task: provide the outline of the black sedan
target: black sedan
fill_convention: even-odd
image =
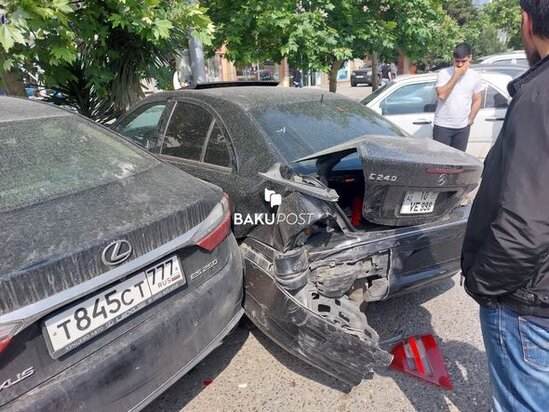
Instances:
[[[368,86],[372,85],[372,68],[359,68],[361,69],[356,69],[351,72],[350,81],[351,87],[355,87],[360,84],[365,84]]]
[[[248,86],[204,85],[196,88],[156,94],[146,99],[117,121],[113,128],[161,158],[193,175],[221,186],[234,200],[233,230],[239,240],[245,268],[245,309],[248,316],[264,333],[290,352],[351,385],[358,384],[372,365],[389,365],[392,356],[380,348],[378,334],[369,326],[360,306],[365,303],[386,299],[452,275],[459,271],[461,246],[469,209],[458,206],[464,195],[475,188],[480,176],[481,164],[470,156],[433,141],[409,138],[401,130],[360,104],[338,95],[316,90]]]
[[[211,352],[234,327],[242,315],[243,282],[241,257],[235,238],[230,232],[230,212],[227,198],[219,188],[199,180],[159,160],[109,130],[79,116],[49,105],[16,98],[0,97],[0,399],[2,411],[66,411],[139,410]]]

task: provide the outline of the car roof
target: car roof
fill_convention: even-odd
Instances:
[[[489,71],[478,71],[479,74],[483,80],[486,80],[499,86],[505,88],[508,82],[512,80],[511,76],[501,73]],[[437,72],[429,72],[431,73],[417,74],[401,75],[397,77],[394,81],[395,83],[415,81],[422,81],[435,80],[437,76]]]
[[[0,96],[0,122],[15,121],[35,119],[40,118],[64,116],[70,116],[72,113],[49,104],[30,100],[26,98],[5,96]]]
[[[495,54],[479,57],[477,60],[481,63],[487,64],[496,63],[502,60],[511,59],[526,59],[526,55],[524,50],[518,50],[514,51],[506,52],[503,53]]]
[[[512,75],[513,79],[521,75],[527,71],[529,67],[520,63],[514,64],[491,63],[493,64],[474,64],[470,67],[480,72],[492,72],[505,74]]]
[[[342,99],[351,100],[340,94],[330,93],[324,90],[311,88],[268,87],[264,86],[239,86],[237,87],[225,87],[202,89],[181,89],[176,91],[166,92],[161,92],[150,96],[147,100],[154,100],[160,98],[181,98],[185,97],[190,98],[201,96],[225,101],[240,106],[243,110],[248,110],[252,108],[318,101],[338,100]]]

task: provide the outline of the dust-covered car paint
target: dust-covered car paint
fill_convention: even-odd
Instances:
[[[15,98],[0,97],[0,170],[3,176],[0,185],[0,409],[10,411],[43,410],[137,410],[143,407],[219,345],[243,314],[242,264],[237,244],[229,229],[228,203],[219,188],[188,175],[157,159],[104,128],[69,112],[43,104]]]
[[[199,90],[183,90],[153,95],[116,122],[115,129],[173,164],[194,175],[217,184],[230,194],[234,205],[233,229],[239,241],[245,268],[245,312],[263,332],[288,351],[351,385],[357,385],[374,365],[390,365],[391,355],[380,348],[379,336],[369,325],[360,307],[363,303],[385,299],[455,274],[459,269],[460,250],[469,208],[458,206],[462,196],[476,187],[481,167],[476,159],[435,142],[410,139],[398,128],[359,104],[341,96],[320,91],[257,87],[224,87]],[[403,214],[402,206],[408,191],[432,193],[441,201],[428,213]],[[145,127],[148,113],[160,104],[164,111]],[[135,122],[147,133],[135,133]],[[207,156],[215,150],[216,156]]]

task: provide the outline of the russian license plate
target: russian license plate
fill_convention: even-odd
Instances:
[[[356,75],[356,78],[364,78],[364,75]]]
[[[157,299],[186,283],[179,260],[175,255],[152,267],[148,268],[134,276],[83,301],[56,315],[45,320],[45,328],[51,356],[56,358],[72,350],[125,319]]]
[[[438,194],[438,192],[418,191],[408,191],[405,196],[401,207],[400,214],[422,214],[429,213],[433,212]]]

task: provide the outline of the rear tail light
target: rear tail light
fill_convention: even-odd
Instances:
[[[362,219],[362,215],[363,197],[359,195],[357,195],[353,198],[351,210],[352,208],[351,224],[355,227],[361,226],[360,225]]]
[[[21,326],[21,322],[14,322],[12,323],[0,324],[0,355],[4,351],[11,341],[13,337],[18,331],[19,327]]]
[[[392,353],[394,357],[391,367],[425,380],[446,389],[451,390],[453,386],[449,375],[445,366],[444,361],[433,335],[425,335],[417,337],[410,337],[393,348]]]
[[[459,174],[463,172],[464,171],[463,169],[451,168],[427,168],[425,173],[434,174]]]
[[[228,196],[225,193],[223,199],[217,204],[201,226],[193,238],[194,243],[206,250],[211,251],[221,243],[226,237],[229,234],[231,225],[231,219]]]

